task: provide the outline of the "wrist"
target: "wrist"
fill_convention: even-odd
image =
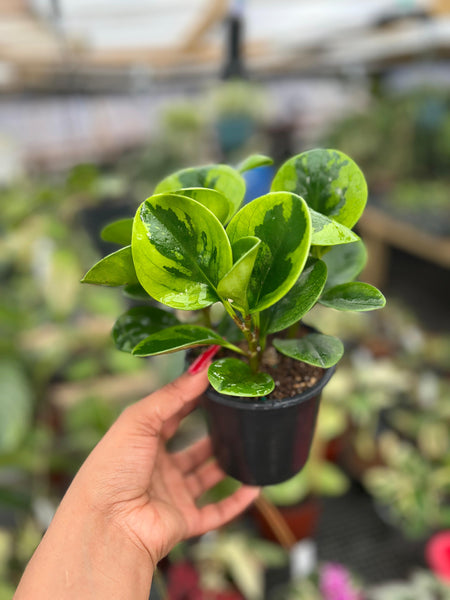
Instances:
[[[38,549],[29,564],[17,591],[16,600],[32,597],[36,600],[51,597],[67,600],[79,598],[103,600],[103,598],[147,600],[149,593],[154,567],[148,552],[110,517],[88,506],[85,502],[66,497],[57,512]]]

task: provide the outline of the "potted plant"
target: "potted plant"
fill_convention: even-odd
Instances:
[[[220,346],[226,354],[210,364],[208,375],[211,384],[205,406],[216,456],[226,472],[240,480],[252,484],[272,484],[291,478],[306,463],[313,434],[321,390],[333,374],[334,366],[344,353],[340,339],[314,331],[299,331],[299,322],[317,302],[339,310],[369,311],[385,305],[384,297],[375,287],[354,280],[365,264],[364,246],[352,229],[363,211],[367,197],[367,186],[358,165],[340,151],[316,149],[293,157],[281,166],[273,180],[270,192],[239,208],[246,190],[241,172],[272,161],[260,154],[250,157],[236,169],[226,165],[210,165],[180,170],[160,181],[153,194],[138,207],[134,219],[125,219],[104,228],[102,238],[122,244],[122,248],[99,261],[85,275],[83,282],[124,287],[126,294],[153,301],[152,305],[133,307],[118,319],[112,332],[118,349],[143,357],[206,346]]]

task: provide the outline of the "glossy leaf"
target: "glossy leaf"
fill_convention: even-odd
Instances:
[[[332,336],[316,333],[311,333],[299,339],[274,339],[273,344],[278,351],[285,355],[308,364],[324,368],[328,368],[336,364],[343,355],[344,349],[342,342],[337,338]]]
[[[126,219],[121,219],[107,225],[101,230],[101,237],[104,241],[109,242],[116,243],[123,246],[127,246],[131,244],[133,222],[133,218],[124,218]]]
[[[379,290],[369,284],[361,282],[349,282],[330,288],[324,293],[319,302],[328,307],[343,311],[368,311],[378,309],[384,307],[386,302],[385,298]]]
[[[130,246],[127,246],[105,257],[95,264],[86,274],[81,281],[87,283],[111,286],[119,286],[129,284],[134,284],[138,283]]]
[[[187,188],[176,191],[178,192],[175,193],[192,198],[210,210],[218,219],[222,223],[228,222],[234,212],[234,207],[232,202],[223,194],[214,189],[204,188]]]
[[[330,246],[351,243],[360,239],[351,229],[324,215],[310,208],[311,221],[312,225],[312,232],[311,245],[326,246]]]
[[[148,336],[133,349],[132,354],[139,356],[148,356],[169,353],[199,346],[211,345],[232,346],[222,337],[212,330],[204,327],[181,324],[157,332]]]
[[[228,165],[220,164],[213,164],[204,166],[187,168],[176,172],[163,179],[157,186],[154,193],[156,194],[170,192],[174,192],[181,189],[205,187],[216,190],[226,196],[233,207],[231,214],[235,213],[241,204],[245,194],[245,182],[241,175],[234,169]]]
[[[130,309],[119,317],[115,323],[112,331],[112,335],[116,346],[119,350],[130,353],[139,343],[150,335],[166,328],[179,324],[178,319],[171,313],[152,306],[138,306]]]
[[[261,314],[261,328],[264,332],[271,333],[275,333],[284,330],[300,320],[316,303],[319,299],[325,284],[327,276],[327,268],[323,261],[315,259],[309,259],[304,270],[297,281],[287,294],[276,303]]]
[[[353,243],[334,246],[323,256],[322,260],[326,263],[328,271],[328,276],[325,289],[354,280],[362,271],[367,261],[367,252],[363,242],[360,240]]]
[[[273,164],[273,159],[265,155],[259,154],[253,154],[248,157],[241,162],[237,167],[239,172],[242,173],[246,171],[251,170],[263,166],[268,166]]]
[[[219,300],[215,289],[217,284],[230,269],[232,265],[232,252],[228,238],[221,224],[210,211],[197,202],[189,198],[172,194],[160,194],[147,199],[138,209],[134,222],[132,248],[137,275],[142,286],[153,298],[171,307],[188,310],[192,310],[206,307]]]
[[[316,149],[308,151],[291,158],[282,165],[276,174],[272,183],[271,191],[289,191],[301,195],[311,208],[337,221],[350,228],[354,226],[363,212],[367,199],[367,185],[361,171],[354,161],[342,152],[335,150]]]
[[[254,200],[245,206],[234,216],[227,229],[228,235],[233,246],[242,237],[255,236],[262,241],[257,255],[248,289],[247,295],[250,312],[261,311],[278,301],[293,285],[300,275],[308,255],[311,236],[311,222],[307,205],[299,196],[285,192],[279,192],[268,194]]]
[[[236,307],[242,311],[247,312],[248,308],[247,301],[247,291],[256,258],[261,241],[255,237],[245,237],[238,240],[232,247],[234,264],[230,271],[224,277],[219,283],[217,290],[219,295],[223,298],[229,301]]]
[[[262,372],[253,373],[248,364],[238,359],[230,358],[224,358],[212,363],[208,370],[208,377],[211,384],[215,390],[225,395],[249,397],[259,397],[267,395],[274,389],[275,385],[273,379],[269,374]]]

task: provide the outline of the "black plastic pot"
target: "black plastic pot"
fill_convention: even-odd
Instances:
[[[223,395],[211,388],[207,390],[204,405],[214,453],[221,467],[227,474],[244,483],[252,485],[269,485],[279,483],[293,477],[305,464],[308,458],[314,431],[322,390],[336,370],[334,366],[325,371],[323,376],[313,387],[294,397],[282,400],[255,400]]]

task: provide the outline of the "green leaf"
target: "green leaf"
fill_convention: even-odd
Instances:
[[[138,283],[130,246],[127,246],[105,257],[95,264],[86,274],[81,281],[84,283],[88,283],[100,285],[115,286]]]
[[[196,201],[186,197],[173,194],[160,194],[147,199],[138,209],[134,222],[132,248],[137,275],[142,286],[152,297],[166,305],[179,309],[192,310],[206,307],[219,300],[216,291],[217,284],[232,267],[232,253],[230,243],[223,227],[216,217],[207,209]]]
[[[152,306],[138,306],[130,309],[119,317],[113,326],[112,335],[116,346],[119,350],[130,353],[139,343],[150,335],[160,331],[160,330],[180,324],[178,319],[171,313]]]
[[[133,222],[133,218],[124,218],[126,219],[121,219],[107,225],[101,230],[101,237],[104,241],[109,242],[116,243],[123,246],[127,246],[131,244]]]
[[[332,287],[325,292],[319,301],[322,304],[328,307],[343,311],[368,311],[383,308],[386,302],[385,298],[379,290],[369,284],[361,282],[349,282]]]
[[[5,453],[14,450],[22,441],[30,426],[32,413],[33,395],[25,373],[19,363],[9,359],[2,359],[0,365],[0,453]]]
[[[235,348],[213,330],[204,327],[188,325],[177,325],[150,335],[142,341],[133,349],[132,354],[139,356],[149,356],[174,352],[185,349],[201,346],[217,344],[226,347]]]
[[[328,271],[328,278],[325,287],[327,289],[342,283],[346,283],[356,278],[362,271],[367,261],[367,252],[363,242],[360,240],[353,243],[334,246],[323,256],[322,260],[326,263]]]
[[[311,236],[311,221],[307,205],[299,196],[285,192],[279,192],[268,194],[254,200],[245,206],[234,216],[227,229],[228,236],[233,246],[241,238],[251,236],[257,237],[261,242],[249,283],[247,296],[250,312],[261,311],[278,301],[293,285],[300,275],[308,255]]]
[[[273,164],[273,159],[265,155],[261,154],[254,154],[249,156],[240,163],[237,168],[240,173],[257,168],[263,166],[268,166]]]
[[[231,301],[235,307],[244,312],[248,312],[247,295],[247,291],[256,258],[261,241],[255,237],[245,237],[238,240],[232,247],[234,263],[231,269],[218,284],[217,291],[220,296],[226,300]]]
[[[228,165],[220,164],[213,164],[204,166],[187,168],[176,172],[163,179],[157,186],[154,193],[156,194],[170,192],[174,192],[181,189],[205,187],[216,190],[224,195],[233,206],[230,216],[236,212],[241,204],[245,194],[245,182],[241,175],[234,169]]]
[[[367,185],[361,171],[354,161],[342,152],[336,150],[316,149],[294,156],[282,165],[275,176],[271,186],[271,191],[289,191],[301,195],[312,209],[329,217],[350,228],[354,226],[363,212],[367,199]]]
[[[311,221],[313,232],[312,231],[311,245],[326,246],[330,246],[351,243],[360,239],[351,229],[324,215],[310,208]]]
[[[227,395],[249,397],[258,397],[265,396],[272,392],[275,386],[273,379],[269,374],[262,372],[253,373],[248,364],[238,359],[230,358],[225,358],[214,362],[210,366],[208,370],[208,377],[211,384],[217,392]]]
[[[311,333],[299,339],[274,339],[273,344],[278,351],[285,355],[308,364],[324,368],[328,368],[336,364],[343,355],[344,349],[342,342],[337,338],[332,336],[315,333]]]
[[[320,297],[326,281],[327,275],[327,269],[325,263],[321,260],[310,258],[307,263],[305,268],[297,281],[287,294],[275,304],[262,313],[261,318],[261,330],[268,333],[273,333],[281,331],[289,327],[298,321],[313,307]]]
[[[222,223],[228,222],[235,210],[233,203],[223,194],[214,189],[204,188],[183,188],[175,193],[192,198],[210,210],[218,219]]]

